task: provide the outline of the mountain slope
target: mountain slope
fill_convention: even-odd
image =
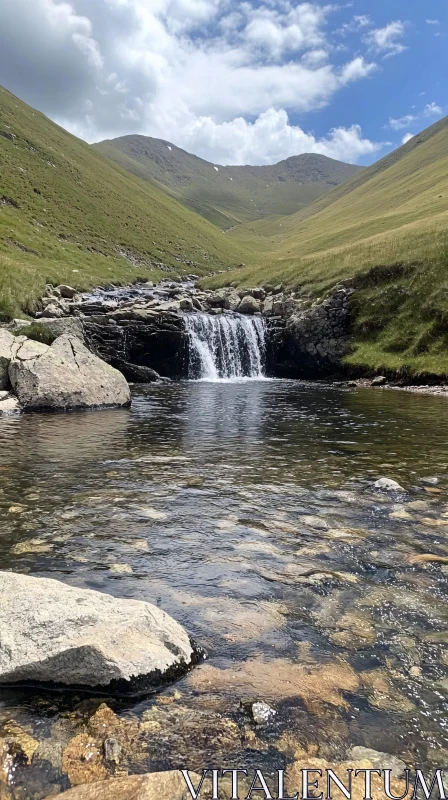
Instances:
[[[356,300],[356,347],[349,360],[352,364],[384,369],[448,374],[448,116],[396,151],[344,185],[335,189],[304,212],[271,222],[267,237],[260,223],[242,228],[228,235],[253,245],[258,239],[258,249],[266,255],[260,268],[246,268],[225,278],[248,284],[257,280],[275,282],[282,280],[307,292],[321,293],[339,281],[355,278],[363,287]],[[371,275],[363,278],[372,269]]]
[[[1,169],[0,204],[0,315],[17,314],[21,309],[31,309],[47,282],[68,282],[81,288],[113,281],[131,281],[139,277],[161,276],[160,263],[177,272],[195,272],[202,275],[210,271],[237,265],[248,256],[212,225],[155,187],[131,175],[101,156],[85,143],[71,135],[0,87],[0,159]]]
[[[225,230],[250,220],[290,214],[308,205],[321,195],[364,169],[334,160],[318,154],[306,154],[292,157],[271,166],[217,166],[185,151],[166,141],[138,135],[130,135],[92,145],[99,152],[107,156],[134,174],[164,189],[183,203]]]

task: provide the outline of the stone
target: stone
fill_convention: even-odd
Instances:
[[[4,414],[21,413],[22,408],[17,398],[12,395],[8,394],[5,398],[0,398],[0,415]]]
[[[260,725],[267,723],[277,712],[273,709],[266,703],[262,701],[257,701],[252,704],[251,709],[252,717],[255,724]]]
[[[130,363],[120,360],[115,362],[116,367],[124,376],[128,381],[138,383],[150,383],[163,380],[168,381],[166,378],[162,379],[158,372],[149,367]]]
[[[240,297],[237,291],[232,291],[225,297],[224,304],[224,308],[231,311],[236,311],[240,304]]]
[[[250,295],[247,295],[242,298],[240,303],[238,307],[238,312],[244,314],[253,314],[260,311],[260,301],[256,299]]]
[[[371,387],[378,386],[382,386],[387,383],[387,378],[384,376],[376,376],[371,382]]]
[[[92,689],[100,687],[117,694],[133,696],[145,693],[185,673],[198,659],[198,651],[185,630],[173,619],[159,608],[143,601],[120,599],[94,591],[75,588],[52,579],[31,577],[10,572],[0,572],[0,683],[4,685],[28,683]]]
[[[65,313],[63,309],[60,305],[53,302],[50,302],[45,308],[42,312],[42,318],[56,318],[63,317]]]
[[[307,526],[317,530],[328,530],[330,526],[328,524],[326,520],[317,516],[309,515],[304,515],[299,518],[301,522]]]
[[[122,748],[118,740],[112,737],[105,740],[103,745],[104,751],[104,756],[105,760],[114,763],[118,765],[122,754]]]
[[[193,311],[194,305],[193,307],[193,302],[191,298],[181,298],[179,302],[180,308],[181,310],[186,311],[188,312]]]
[[[60,292],[60,296],[63,298],[68,299],[73,299],[77,293],[77,290],[72,287],[68,285],[59,285],[59,286],[55,288]]]
[[[76,337],[84,343],[84,329],[82,321],[79,317],[63,317],[61,318],[40,318],[33,321],[36,323],[45,325],[56,338],[65,334],[68,334]]]
[[[10,332],[3,328],[0,328],[0,390],[8,388],[9,384],[8,368],[12,355],[12,348],[15,338]]]
[[[375,769],[390,769],[392,777],[398,778],[401,777],[406,767],[406,763],[396,756],[391,755],[387,753],[376,751],[372,749],[361,746],[353,746],[349,752],[349,758],[355,761],[364,760],[370,761]]]
[[[59,795],[60,800],[159,800],[164,797],[168,800],[191,800],[191,795],[186,782],[181,772],[177,770],[143,775],[133,775],[122,778],[114,778],[85,785],[76,786]],[[199,785],[201,779],[200,775],[190,772],[190,778],[195,788]],[[205,791],[207,787],[203,787],[203,797],[212,796]],[[54,800],[54,794],[45,799]]]
[[[131,400],[129,387],[122,374],[90,352],[75,336],[62,335],[49,347],[32,341],[33,346],[44,348],[37,357],[23,360],[24,347],[17,351],[9,366],[9,378],[20,403],[27,410],[39,409],[62,410],[81,408],[94,408],[106,406],[128,406]]]
[[[402,491],[401,492],[405,491],[403,487],[395,481],[388,478],[382,477],[374,483],[374,488],[379,490],[393,492],[398,491]]]

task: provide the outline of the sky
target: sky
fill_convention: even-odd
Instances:
[[[354,0],[344,3],[295,2],[291,0],[99,0],[0,0],[0,84],[71,132],[89,142],[135,133],[162,138],[216,164],[270,164],[307,151],[354,163],[372,163],[448,113],[448,0]]]

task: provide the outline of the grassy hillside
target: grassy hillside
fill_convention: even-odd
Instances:
[[[137,178],[105,159],[86,144],[68,133],[0,87],[0,316],[17,315],[23,310],[32,310],[46,283],[67,282],[81,288],[116,281],[130,282],[139,277],[157,277],[161,275],[159,264],[169,265],[176,273],[195,272],[203,276],[211,270],[225,269],[248,260],[248,254],[208,222],[153,186]]]
[[[234,232],[241,242],[246,241],[265,254],[261,266],[245,268],[225,278],[247,285],[256,281],[283,282],[314,294],[322,294],[338,281],[356,278],[362,287],[356,298],[356,332],[354,349],[347,359],[349,363],[374,369],[403,370],[408,373],[429,372],[448,375],[448,120],[445,118],[363,173],[319,200],[303,213],[271,222],[268,231],[262,229],[260,224]],[[370,277],[360,280],[372,270]],[[216,277],[209,282],[218,284]]]
[[[185,151],[166,141],[137,135],[131,135],[95,144],[94,148],[134,174],[165,190],[185,205],[196,211],[222,229],[227,230],[248,221],[291,214],[307,206],[323,194],[354,175],[363,172],[362,168],[337,161],[318,154],[305,154],[289,158],[272,166],[217,166]]]

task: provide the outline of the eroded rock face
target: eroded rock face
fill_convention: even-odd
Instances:
[[[9,376],[8,371],[9,365],[12,355],[12,346],[15,340],[15,338],[10,332],[5,329],[0,329],[0,390],[8,389],[9,383]]]
[[[27,410],[38,409],[63,410],[79,408],[92,408],[105,406],[118,407],[130,405],[130,392],[129,387],[123,375],[94,355],[75,336],[62,335],[50,347],[26,339],[13,355],[9,367],[9,379],[21,405]],[[24,337],[16,337],[18,341]]]
[[[287,376],[313,376],[340,372],[341,363],[349,338],[350,316],[349,302],[354,289],[339,286],[332,296],[314,306],[293,312],[288,321],[277,350],[278,373]]]
[[[37,578],[0,571],[0,683],[5,685],[31,683],[102,689],[122,695],[144,694],[186,672],[197,660],[197,652],[187,633],[180,624],[160,609],[148,603],[134,600],[122,600],[99,592],[71,587],[52,579]]]
[[[76,336],[80,341],[84,342],[84,334],[83,325],[81,319],[77,317],[64,317],[62,318],[43,318],[36,320],[36,323],[44,324],[46,328],[48,328],[55,337],[58,337],[66,334]]]

